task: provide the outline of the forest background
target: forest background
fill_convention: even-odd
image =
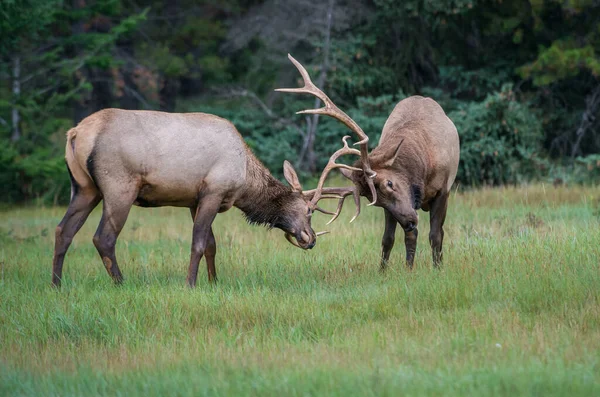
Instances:
[[[600,139],[598,115],[600,111],[600,0],[323,0],[212,0],[202,1],[180,0],[2,0],[0,8],[0,203],[36,202],[63,204],[68,201],[70,185],[64,159],[65,132],[85,117],[107,107],[185,112],[198,111],[216,114],[231,120],[260,159],[278,176],[284,159],[290,159],[307,178],[316,175],[346,133],[342,125],[326,118],[297,116],[294,111],[315,106],[313,99],[273,92],[274,88],[298,86],[300,77],[285,55],[291,53],[306,66],[314,81],[367,132],[374,148],[386,119],[397,102],[410,95],[430,96],[439,102],[456,125],[461,138],[461,162],[457,181],[463,186],[514,184],[535,180],[558,184],[597,182],[600,175]]]

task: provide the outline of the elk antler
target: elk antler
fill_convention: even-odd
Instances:
[[[343,143],[343,147],[335,152],[330,158],[320,177],[317,187],[312,190],[303,192],[310,200],[312,207],[316,210],[326,214],[333,215],[333,218],[326,224],[328,225],[334,221],[340,215],[345,199],[348,195],[352,194],[357,208],[355,215],[350,222],[354,221],[360,213],[360,197],[356,186],[348,187],[326,188],[323,186],[330,171],[336,168],[344,168],[357,171],[363,170],[344,164],[335,163],[340,156],[347,154],[354,154],[360,156],[361,152],[348,146],[347,140],[351,136],[344,136],[342,139]],[[339,199],[338,206],[336,212],[330,212],[318,207],[318,202],[322,199],[330,199],[332,198]]]
[[[368,159],[368,144],[369,138],[354,120],[336,106],[327,95],[312,82],[307,71],[298,61],[288,54],[288,58],[296,67],[300,73],[304,81],[304,87],[298,88],[290,88],[276,89],[276,91],[294,93],[304,93],[313,95],[320,99],[324,104],[323,108],[315,109],[310,109],[297,112],[299,114],[320,114],[332,117],[340,121],[357,134],[360,140],[354,144],[360,146],[360,151],[348,148],[345,139],[349,138],[344,136],[344,148],[339,150],[344,150],[345,152],[338,155],[349,153],[360,155],[362,166],[362,170],[366,176],[366,180],[372,195],[372,202],[367,205],[373,205],[377,200],[377,195],[373,180],[376,174],[370,167]],[[329,172],[329,168],[339,168],[341,167],[361,171],[360,169],[339,164],[334,167],[329,167],[331,160],[321,177],[314,197],[320,197],[323,189],[324,177]],[[317,201],[313,199],[315,206]],[[335,156],[339,151],[334,154]]]
[[[334,212],[327,211],[315,205],[315,210],[326,214],[333,215],[333,216],[326,225],[330,224],[338,218],[342,210],[345,199],[348,195],[352,194],[356,207],[356,213],[350,221],[351,224],[360,214],[360,196],[356,187],[352,186],[353,187],[341,187],[335,188],[331,187],[322,189],[322,192],[326,194],[321,196],[320,199],[339,199],[336,211]],[[316,188],[302,193],[310,197],[310,196],[316,192]]]

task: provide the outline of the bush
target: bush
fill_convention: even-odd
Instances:
[[[47,149],[40,149],[28,155],[19,154],[13,146],[7,145],[0,145],[0,182],[3,191],[2,202],[15,202],[30,201],[34,199],[47,203],[60,204],[68,203],[69,199],[70,184],[64,158]]]
[[[507,183],[515,183],[538,176],[547,163],[540,155],[543,135],[540,121],[527,104],[517,101],[510,85],[504,85],[501,91],[488,95],[483,102],[469,102],[460,106],[458,110],[450,112],[449,117],[455,122],[461,141],[461,158],[457,180],[468,185],[497,185]]]
[[[18,156],[17,150],[13,147],[9,145],[0,144],[0,184],[2,187],[2,195],[1,202],[14,202],[20,199],[20,193],[19,174],[16,166],[15,165],[15,161]]]
[[[582,157],[577,157],[571,174],[571,180],[577,183],[596,182],[600,181],[600,154],[595,154]]]

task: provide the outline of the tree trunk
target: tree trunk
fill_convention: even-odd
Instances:
[[[175,110],[176,102],[176,96],[178,92],[178,78],[174,77],[163,76],[163,84],[160,90],[159,94],[160,106],[160,110],[169,112],[173,112]]]
[[[110,70],[101,68],[94,68],[90,71],[92,86],[92,99],[93,103],[92,108],[92,112],[112,107],[113,99],[113,79]]]
[[[75,98],[73,106],[73,122],[76,124],[86,117],[91,114],[89,106],[90,93],[84,91],[81,94],[81,98]],[[79,35],[84,33],[84,22],[79,18],[78,20],[74,20],[71,27],[72,35]],[[88,80],[89,74],[86,66],[82,66],[75,74],[75,79],[80,80]],[[80,10],[85,8],[86,4],[85,0],[72,0],[72,6],[73,10]],[[71,56],[77,57],[82,50],[80,46],[74,46]]]
[[[141,101],[137,96],[137,86],[133,78],[133,72],[135,67],[133,63],[130,59],[135,59],[133,45],[133,41],[130,39],[120,41],[119,45],[119,49],[126,54],[126,61],[119,71],[123,80],[122,83],[122,89],[119,98],[119,107],[123,109],[139,109]]]
[[[162,111],[172,112],[175,110],[176,102],[176,97],[179,91],[179,77],[173,76],[169,76],[162,74],[162,85],[159,94],[159,106]],[[164,13],[167,20],[167,29],[171,35],[174,34],[174,27],[179,25],[178,10],[178,0],[169,0],[165,6]]]
[[[119,104],[120,108],[125,109],[140,109],[140,101],[134,94],[137,88],[132,76],[132,72],[127,66],[121,70],[124,85],[123,87],[123,91],[119,100]]]
[[[19,99],[21,92],[21,85],[20,81],[21,71],[21,63],[20,56],[18,55],[13,58],[13,71],[12,75],[13,81],[12,91],[13,97],[12,120],[12,134],[11,139],[14,143],[19,140],[21,136],[20,131],[20,115],[17,103]]]
[[[298,163],[300,164],[300,168],[312,173],[316,172],[317,164],[317,157],[314,148],[314,144],[317,132],[319,119],[319,114],[314,114],[310,122],[307,121],[307,131],[301,154]],[[329,0],[327,12],[327,21],[323,51],[323,60],[321,66],[321,71],[316,84],[318,88],[323,89],[326,81],[327,73],[329,66],[330,43],[332,23],[332,15],[335,4],[335,0]],[[317,98],[316,98],[314,108],[318,108],[322,102]]]
[[[579,154],[581,154],[580,146],[583,139],[588,130],[589,130],[593,127],[595,120],[595,115],[600,105],[600,83],[586,98],[586,108],[584,112],[579,126],[576,133],[576,140],[572,147],[571,158],[574,159]]]

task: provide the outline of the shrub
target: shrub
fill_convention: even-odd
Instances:
[[[2,202],[14,202],[29,201],[33,199],[48,203],[68,203],[69,199],[70,184],[68,174],[63,156],[59,155],[47,149],[40,149],[28,155],[22,155],[12,146],[8,145],[4,146],[0,145],[0,182],[3,191]]]
[[[504,85],[501,91],[488,95],[483,102],[470,102],[460,105],[458,109],[449,113],[457,128],[461,142],[461,158],[457,180],[465,184],[470,185],[516,183],[536,176],[545,165],[545,160],[540,156],[542,135],[541,122],[527,104],[517,101],[510,85]]]

